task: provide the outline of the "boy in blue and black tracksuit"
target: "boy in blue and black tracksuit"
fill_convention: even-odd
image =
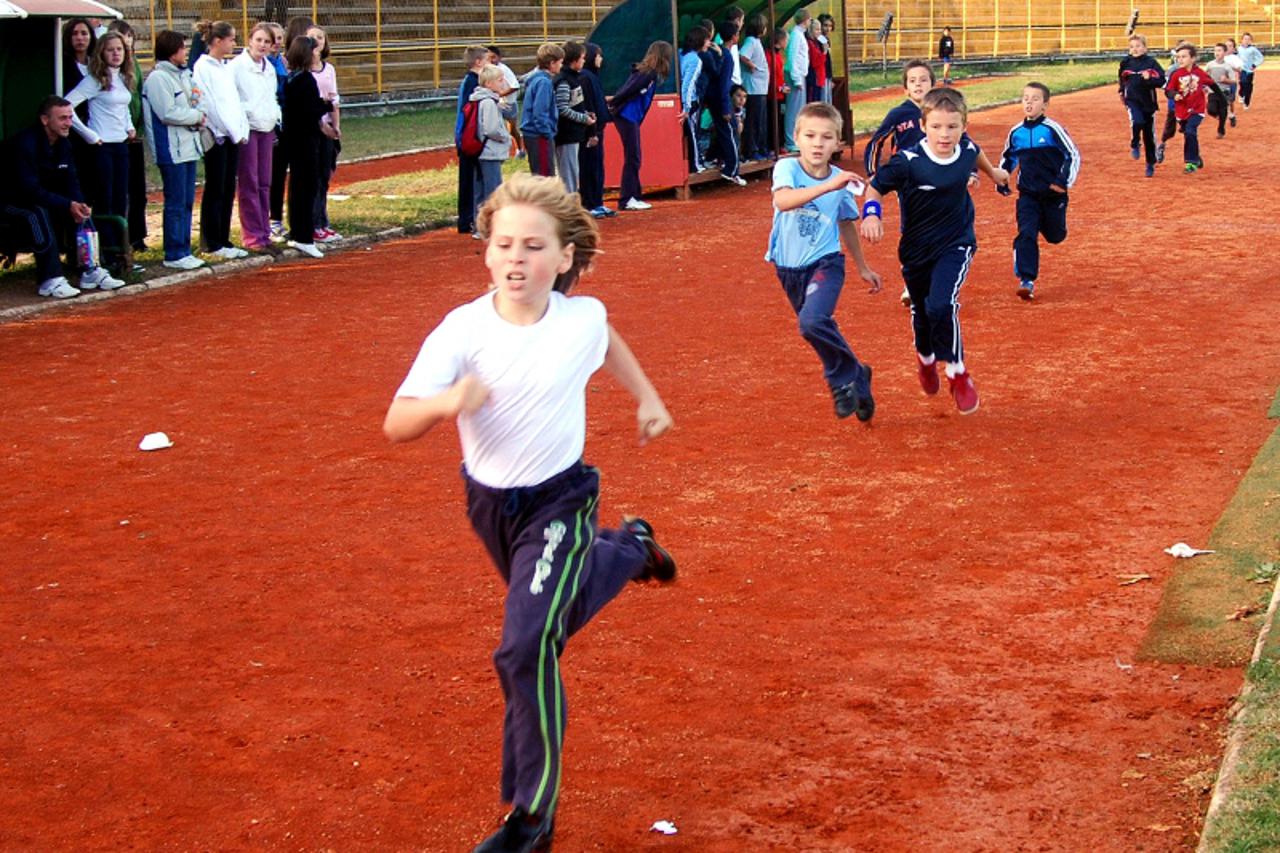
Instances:
[[[1018,296],[1028,301],[1034,299],[1034,285],[1039,272],[1038,238],[1041,234],[1051,244],[1061,243],[1067,235],[1066,216],[1069,192],[1078,175],[1080,162],[1079,151],[1064,128],[1044,114],[1050,96],[1049,89],[1044,84],[1033,82],[1024,87],[1022,99],[1025,119],[1010,130],[999,168],[1009,172],[1018,168],[1017,235],[1013,243],[1015,273],[1019,280]],[[1007,185],[997,188],[1006,195],[1010,192]]]
[[[1118,75],[1121,100],[1129,114],[1132,132],[1130,143],[1131,155],[1135,160],[1140,157],[1140,144],[1146,161],[1145,174],[1147,178],[1153,177],[1157,156],[1154,134],[1154,117],[1158,109],[1158,93],[1165,83],[1165,72],[1158,62],[1147,53],[1147,43],[1144,36],[1135,33],[1129,40],[1129,55],[1121,60]]]
[[[558,130],[559,113],[555,98],[553,78],[560,73],[564,60],[564,51],[560,46],[545,42],[537,51],[537,67],[524,81],[524,101],[520,124],[520,131],[525,140],[528,161],[532,174],[548,177],[555,177],[554,139]]]

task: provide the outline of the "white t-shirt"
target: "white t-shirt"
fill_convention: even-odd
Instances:
[[[511,68],[504,63],[499,62],[496,67],[502,71],[506,88],[513,90],[507,95],[501,97],[501,102],[508,107],[514,106],[517,102],[518,92],[521,86],[520,81]]]
[[[732,57],[731,74],[732,84],[737,85],[742,85],[742,76],[740,62],[740,54],[738,44],[734,44],[729,49]]]
[[[501,319],[494,306],[494,291],[452,310],[426,339],[396,397],[427,398],[443,392],[466,374],[472,374],[491,390],[486,402],[477,413],[460,415],[457,422],[467,474],[492,489],[538,485],[582,459],[586,432],[585,389],[588,379],[604,362],[609,338],[606,309],[600,301],[590,297],[569,297],[552,291],[546,314],[535,325],[518,326]]]

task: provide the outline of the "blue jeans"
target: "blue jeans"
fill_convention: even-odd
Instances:
[[[164,197],[163,214],[163,237],[164,257],[166,261],[178,260],[191,254],[192,216],[195,192],[196,161],[158,166],[162,180]]]
[[[1205,117],[1201,114],[1192,114],[1181,124],[1184,136],[1184,163],[1194,163],[1199,164],[1201,160],[1198,139],[1198,128]]]
[[[797,150],[794,138],[794,129],[799,112],[806,103],[806,93],[804,84],[797,85],[792,83],[792,90],[786,95],[782,145],[785,149]]]
[[[854,381],[862,375],[861,365],[843,336],[833,316],[845,280],[845,259],[842,253],[832,253],[803,268],[776,267],[776,272],[790,304],[797,315],[800,334],[814,349],[822,363],[824,376],[830,388],[835,389]]]

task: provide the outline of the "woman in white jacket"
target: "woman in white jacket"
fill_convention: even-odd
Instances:
[[[225,259],[244,257],[248,253],[230,244],[230,229],[237,173],[239,146],[249,139],[249,125],[229,60],[236,47],[236,31],[229,22],[215,21],[208,29],[206,50],[194,64],[193,81],[199,107],[207,114],[207,128],[213,136],[212,144],[205,138],[205,183],[201,206],[201,240],[207,252]]]
[[[188,50],[184,36],[174,31],[165,30],[156,34],[154,41],[156,64],[143,85],[143,114],[147,142],[161,175],[164,195],[163,222],[164,267],[189,271],[205,264],[191,253],[192,216],[197,165],[200,158],[200,129],[205,123],[205,114],[195,106],[190,73],[185,68]]]
[[[246,49],[230,63],[249,126],[249,139],[240,149],[238,173],[238,201],[243,244],[247,249],[258,250],[266,249],[272,242],[269,217],[273,148],[276,128],[280,121],[281,111],[276,95],[277,87],[276,70],[267,57],[274,43],[274,34],[269,23],[258,23],[251,32]]]

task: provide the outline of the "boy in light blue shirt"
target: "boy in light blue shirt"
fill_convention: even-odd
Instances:
[[[881,291],[881,277],[865,264],[856,227],[858,212],[854,191],[862,186],[857,175],[832,166],[830,160],[840,144],[842,118],[833,105],[817,102],[805,105],[797,116],[794,134],[800,157],[780,159],[774,167],[772,192],[775,211],[766,260],[773,263],[788,298],[799,319],[800,334],[817,352],[834,400],[837,418],[854,415],[864,423],[873,417],[875,406],[871,391],[871,366],[860,363],[843,337],[833,315],[845,278],[845,259],[840,246],[841,237],[857,265],[860,277],[871,285],[870,294]]]
[[[1246,32],[1241,35],[1241,42],[1238,53],[1242,65],[1240,75],[1240,94],[1245,110],[1249,110],[1253,95],[1254,75],[1258,66],[1263,63],[1264,57],[1261,51],[1254,45],[1251,33]]]

